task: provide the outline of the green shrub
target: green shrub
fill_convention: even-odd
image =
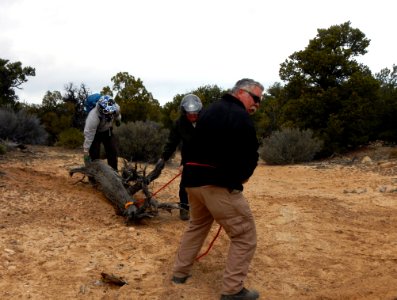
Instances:
[[[59,139],[56,145],[59,146],[71,149],[73,149],[81,147],[84,141],[84,136],[82,132],[76,128],[68,128],[60,133],[59,135]]]
[[[316,138],[313,138],[313,134],[311,130],[305,130],[301,131],[298,129],[285,128],[280,131],[273,132],[271,136],[263,140],[262,145],[259,151],[259,155],[266,163],[278,165],[287,164],[291,164],[310,161],[314,158],[315,154],[321,150],[323,143]]]
[[[0,143],[0,155],[2,155],[6,154],[7,150],[6,146]]]
[[[392,149],[391,151],[390,149],[389,158],[390,159],[397,159],[397,149]]]
[[[24,110],[18,111],[16,114],[13,110],[7,109],[0,109],[0,139],[13,141],[15,142],[27,144],[45,144],[48,138],[48,134],[44,128],[40,123],[39,119],[34,115],[30,114]]]
[[[168,137],[169,130],[162,127],[162,125],[152,121],[137,121],[124,124],[114,130],[119,142],[119,156],[131,161],[154,162],[159,158],[161,154]]]

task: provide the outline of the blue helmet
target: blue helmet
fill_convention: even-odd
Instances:
[[[116,104],[112,97],[107,95],[103,95],[98,101],[98,109],[101,114],[106,115],[110,115],[115,113],[116,111]]]

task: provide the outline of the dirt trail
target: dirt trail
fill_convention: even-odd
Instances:
[[[80,175],[69,176],[68,169],[81,165],[82,159],[80,152],[51,147],[30,147],[27,152],[14,151],[0,158],[0,299],[190,299],[218,299],[228,240],[224,232],[220,234],[209,254],[195,264],[192,276],[184,286],[170,283],[171,269],[180,238],[187,223],[179,220],[178,213],[163,212],[158,216],[138,226],[127,227],[121,217],[115,215],[113,208],[101,193],[87,183],[79,182]],[[263,299],[397,299],[397,160],[377,157],[375,152],[368,152],[373,162],[361,163],[364,152],[356,159],[347,158],[340,163],[334,160],[294,166],[268,166],[261,163],[246,186],[245,194],[249,200],[256,220],[259,240],[257,250],[245,286],[257,288]],[[178,172],[176,162],[167,165],[152,187],[155,192]],[[177,201],[178,179],[157,195],[160,201]],[[119,288],[101,281],[101,271],[123,277],[129,283]],[[210,239],[217,233],[218,225],[214,224]]]

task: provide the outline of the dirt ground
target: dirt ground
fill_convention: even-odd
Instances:
[[[156,299],[160,300],[189,299],[218,299],[228,242],[226,234],[222,231],[207,255],[195,264],[192,276],[185,285],[176,285],[170,282],[172,265],[179,241],[187,222],[181,221],[176,211],[171,214],[166,211],[140,225],[126,226],[122,217],[116,215],[109,201],[86,180],[80,181],[82,174],[69,177],[68,169],[82,165],[82,152],[52,147],[29,146],[26,151],[12,151],[0,157],[0,299]],[[246,282],[247,288],[256,288],[264,299],[397,299],[397,148],[374,147],[350,155],[308,164],[288,166],[270,166],[261,162],[244,189],[257,223],[258,245]],[[178,172],[176,159],[165,167],[161,175],[151,186],[152,191],[158,190]],[[177,202],[178,179],[158,193],[157,200]],[[129,284],[119,287],[101,280],[102,272],[123,278]],[[202,252],[207,249],[219,227],[215,223]]]

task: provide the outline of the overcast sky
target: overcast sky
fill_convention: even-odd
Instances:
[[[260,81],[267,88],[275,82],[280,82],[279,67],[293,52],[303,50],[316,35],[319,28],[324,29],[350,21],[352,27],[360,29],[371,41],[367,54],[358,59],[376,73],[386,67],[390,69],[397,63],[396,15],[397,1],[393,0],[329,0],[238,0],[111,0],[0,0],[0,58],[22,62],[23,66],[30,66],[36,69],[36,77],[30,77],[18,94],[21,101],[40,104],[47,90],[64,92],[64,85],[71,82],[78,86],[83,83],[93,92],[98,92],[105,86],[112,86],[111,77],[120,72],[127,72],[131,75],[142,80],[146,88],[162,105],[172,100],[175,95],[185,93],[204,85],[217,85],[225,89],[230,88],[239,78],[248,77]]]

